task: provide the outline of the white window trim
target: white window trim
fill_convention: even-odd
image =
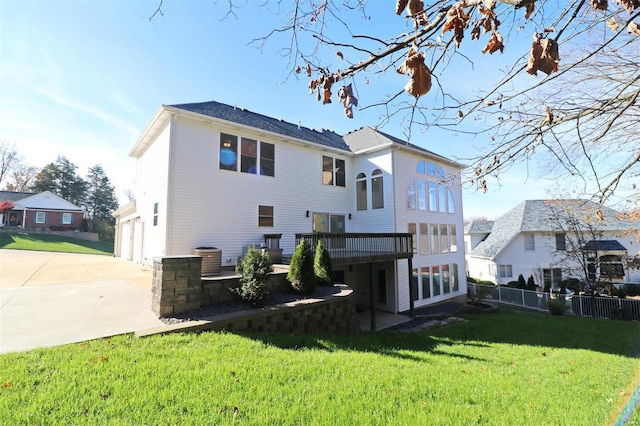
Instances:
[[[46,223],[46,212],[42,211],[37,211],[35,215],[35,223],[38,224],[42,224]],[[40,218],[41,216],[41,220]]]

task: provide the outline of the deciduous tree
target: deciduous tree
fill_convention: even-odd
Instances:
[[[412,129],[444,128],[475,136],[470,157],[463,160],[472,166],[465,181],[483,191],[514,164],[540,157],[547,162],[546,170],[559,176],[575,178],[582,182],[583,190],[601,205],[617,193],[630,194],[632,203],[637,201],[636,181],[640,172],[640,137],[639,122],[640,70],[638,55],[640,48],[640,0],[567,0],[440,0],[429,2],[418,0],[398,0],[381,15],[373,16],[368,12],[381,4],[360,0],[296,0],[290,3],[266,0],[262,5],[275,5],[284,22],[269,33],[252,41],[259,48],[272,40],[282,44],[282,35],[290,36],[281,51],[290,65],[291,74],[307,80],[310,92],[323,104],[338,103],[347,117],[352,117],[355,109],[380,109],[379,127],[394,119],[405,124],[405,137],[411,139]],[[367,87],[390,82],[396,71],[404,76],[404,86],[382,98],[371,98]],[[474,65],[481,61],[494,62],[492,55],[504,54],[510,58],[508,67],[476,76]],[[239,2],[228,0],[230,16],[239,14]],[[163,13],[161,0],[154,16]]]

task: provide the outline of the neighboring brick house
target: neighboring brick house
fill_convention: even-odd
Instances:
[[[412,301],[417,307],[466,296],[463,238],[462,192],[459,172],[464,166],[420,147],[366,126],[343,136],[326,129],[315,130],[217,102],[205,102],[161,107],[129,153],[138,161],[134,202],[116,211],[115,256],[142,263],[151,263],[153,257],[189,255],[193,249],[202,246],[220,248],[222,266],[233,266],[248,245],[266,244],[265,235],[277,236],[280,249],[290,256],[301,238],[312,240],[320,235],[328,235],[336,279],[353,287],[359,304],[393,312],[407,311]],[[410,279],[414,286],[413,298],[410,303]]]
[[[10,228],[26,228],[30,229],[37,228],[56,230],[79,230],[85,212],[79,207],[48,191],[37,193],[20,192],[0,191],[0,202],[8,201],[14,204],[12,208],[0,214],[0,226]]]

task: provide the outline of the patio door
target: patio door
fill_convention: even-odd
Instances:
[[[326,213],[313,213],[313,232],[320,233],[345,233],[345,215],[337,215]],[[340,240],[336,241],[334,240],[329,248],[334,249],[345,249],[345,240]]]

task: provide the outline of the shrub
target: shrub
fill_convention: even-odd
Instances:
[[[287,277],[295,291],[304,294],[310,294],[314,291],[316,284],[316,278],[314,272],[314,258],[308,243],[303,239],[298,245],[291,259],[289,271]]]
[[[527,287],[525,279],[523,275],[521,274],[520,273],[517,280],[518,286],[517,288],[522,289],[526,289]]]
[[[528,279],[526,284],[527,290],[534,291],[538,290],[537,289],[537,285],[536,287],[535,281],[532,275],[530,275],[530,276]]]
[[[548,306],[549,312],[553,315],[557,315],[559,316],[564,314],[566,310],[566,304],[564,298],[561,297],[559,298],[548,299]]]
[[[328,251],[322,244],[319,240],[316,248],[314,262],[314,272],[318,285],[330,286],[333,284],[332,275],[332,268],[330,255]]]
[[[272,268],[268,255],[257,250],[252,245],[247,253],[236,266],[236,273],[240,275],[240,286],[230,290],[239,295],[242,299],[255,305],[262,303],[268,295],[266,287],[267,280]]]

